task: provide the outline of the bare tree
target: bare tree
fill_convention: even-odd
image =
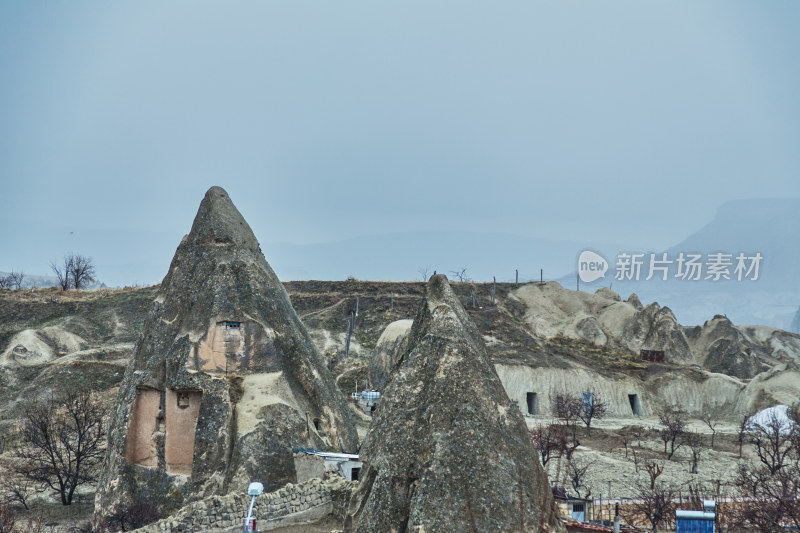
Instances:
[[[17,272],[13,270],[10,275],[12,286],[17,290],[21,289],[24,278],[24,273],[21,271]]]
[[[35,492],[35,488],[31,480],[20,474],[17,468],[4,462],[0,473],[0,491],[4,494],[6,499],[11,502],[16,502],[22,505],[26,510],[29,509],[29,501],[31,494]]]
[[[421,279],[423,282],[427,282],[429,278],[430,266],[426,265],[417,269],[417,271],[420,275]]]
[[[746,439],[749,422],[752,414],[748,414],[742,416],[739,420],[738,430],[737,434],[739,449],[739,458],[741,458],[743,450],[743,445]]]
[[[781,417],[773,410],[759,420],[751,418],[746,430],[749,443],[753,445],[760,460],[773,475],[783,467],[788,456],[795,451],[792,435],[794,430],[792,423]]]
[[[67,290],[73,288],[78,290],[87,288],[91,283],[95,281],[95,268],[91,258],[79,254],[71,253],[63,257],[61,265],[51,260],[50,266],[57,279],[59,287],[63,290]]]
[[[558,426],[554,424],[542,424],[529,431],[534,444],[540,455],[542,466],[546,467],[551,458],[559,456],[559,438],[557,434]]]
[[[550,397],[551,410],[554,416],[570,429],[573,435],[573,439],[577,441],[577,424],[580,419],[582,409],[584,409],[582,400],[579,397],[562,393],[557,393]]]
[[[471,282],[472,280],[467,273],[467,269],[462,267],[460,270],[451,271],[451,275],[453,276],[454,281],[465,282]]]
[[[566,476],[575,493],[579,498],[588,499],[591,495],[591,488],[586,484],[588,480],[588,473],[595,463],[593,460],[587,460],[573,456],[567,461],[566,470]]]
[[[669,405],[668,407],[661,408],[657,413],[662,428],[660,431],[660,437],[664,444],[664,452],[668,459],[671,459],[675,452],[681,445],[681,439],[685,432],[687,420],[685,412]],[[668,451],[668,443],[670,447]]]
[[[694,474],[698,474],[698,463],[700,454],[702,447],[702,441],[700,435],[696,432],[686,432],[684,438],[686,445],[691,449],[692,460],[690,473]]]
[[[716,408],[712,409],[707,409],[702,412],[699,418],[708,426],[712,433],[711,441],[710,446],[713,450],[714,445],[715,431],[715,427],[719,424],[721,416],[719,409]]]
[[[632,448],[635,441],[640,441],[644,430],[641,426],[626,426],[621,430],[619,434],[625,449],[625,457],[628,458],[629,447]]]
[[[95,268],[91,259],[91,258],[77,254],[72,254],[72,260],[70,274],[73,288],[77,290],[83,289],[88,287],[88,285],[95,281]]]
[[[653,461],[646,464],[644,468],[647,472],[649,476],[650,482],[650,490],[655,488],[657,478],[663,473],[664,468],[664,464],[656,461]]]
[[[40,486],[51,488],[59,493],[63,505],[70,505],[77,487],[96,482],[96,468],[103,457],[105,434],[104,420],[106,409],[93,393],[86,391],[68,392],[61,400],[50,395],[46,400],[29,405],[23,412],[20,433],[22,445],[15,449],[18,473]]]
[[[592,421],[604,418],[607,413],[608,408],[608,404],[592,391],[582,393],[581,403],[583,408],[577,410],[577,417],[586,425],[587,436],[589,436]]]
[[[52,261],[50,262],[50,266],[57,279],[58,285],[62,290],[68,290],[72,287],[71,280],[71,256],[64,256],[62,265]]]
[[[800,467],[797,461],[793,461],[774,473],[770,473],[768,468],[762,465],[741,464],[739,469],[735,484],[742,499],[747,504],[735,506],[732,510],[736,516],[730,531],[746,531],[773,532],[800,529]]]
[[[12,270],[10,274],[0,277],[0,288],[13,288],[18,290],[22,287],[22,283],[24,279],[24,273],[21,271],[17,272]]]
[[[629,501],[626,519],[627,523],[635,523],[639,517],[645,517],[650,524],[653,533],[658,533],[660,526],[667,528],[671,526],[674,516],[675,506],[674,502],[675,490],[659,482],[653,488],[640,484],[634,488],[634,499]]]

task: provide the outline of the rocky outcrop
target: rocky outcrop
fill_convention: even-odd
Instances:
[[[548,483],[520,412],[509,399],[485,351],[481,335],[458,301],[444,275],[431,277],[411,330],[408,349],[398,362],[380,403],[371,428],[360,453],[364,465],[359,486],[351,502],[344,530],[351,532],[396,531],[437,532],[468,531],[564,531],[556,511]]]
[[[242,490],[251,480],[260,480],[268,491],[297,480],[291,447],[310,446],[356,451],[358,442],[351,414],[281,284],[267,262],[251,230],[224,190],[215,186],[206,193],[189,234],[182,240],[150,311],[124,377],[110,423],[109,446],[96,497],[96,511],[105,515],[144,490],[166,507],[174,507],[196,498]]]
[[[642,310],[643,309],[643,305],[641,301],[636,293],[632,293],[626,301],[627,303],[631,304],[634,308],[638,310]]]
[[[618,352],[638,356],[640,350],[664,350],[666,362],[689,365],[698,365],[712,372],[725,374],[742,379],[749,379],[768,368],[789,361],[800,362],[800,335],[764,326],[737,326],[720,314],[700,326],[686,327],[680,325],[672,311],[653,302],[644,307],[636,294],[632,294],[623,302],[616,293],[606,288],[599,289],[593,294],[565,289],[554,281],[543,284],[528,284],[514,291],[509,298],[524,303],[526,323],[534,337],[548,340],[561,336],[571,339],[580,340]]]
[[[658,303],[653,302],[637,312],[625,326],[623,337],[625,343],[630,351],[637,353],[642,349],[651,350],[663,350],[667,360],[678,362],[693,362],[693,356],[683,331],[669,307],[660,307]]]
[[[412,320],[404,319],[390,323],[384,330],[378,340],[369,364],[369,377],[373,387],[377,390],[383,390],[389,379],[392,369],[407,348],[409,335],[411,330]]]
[[[694,352],[702,355],[702,365],[711,371],[723,373],[743,379],[750,379],[761,371],[761,365],[752,345],[727,317],[717,314],[712,320],[706,322],[702,327],[698,326],[691,329],[688,338]]]

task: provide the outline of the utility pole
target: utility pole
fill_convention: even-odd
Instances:
[[[346,343],[345,358],[347,358],[349,354],[349,350],[351,337],[354,327],[355,317],[355,311],[351,311],[350,317],[348,319],[348,327],[346,339]]]
[[[491,294],[491,301],[492,305],[495,305],[496,282],[496,277],[493,276],[493,282]]]

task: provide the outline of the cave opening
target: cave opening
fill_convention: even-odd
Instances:
[[[536,392],[526,392],[527,413],[530,415],[534,415],[538,414],[539,410],[538,401],[538,397]]]
[[[628,394],[629,401],[632,412],[633,415],[638,416],[642,416],[641,404],[639,399],[638,394]]]

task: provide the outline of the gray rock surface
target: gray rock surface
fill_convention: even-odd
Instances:
[[[383,390],[389,380],[390,375],[395,365],[407,348],[412,320],[404,319],[390,323],[385,329],[378,340],[369,363],[369,377],[373,387],[379,390]]]
[[[399,361],[383,396],[360,454],[364,464],[358,488],[352,499],[344,530],[350,532],[386,532],[393,531],[438,532],[565,531],[556,510],[548,483],[519,409],[511,403],[486,353],[481,335],[458,301],[444,275],[436,275],[427,283],[425,297],[414,320],[409,340],[409,348]]]
[[[148,316],[126,372],[111,417],[107,455],[96,496],[96,511],[105,515],[144,491],[162,502],[166,510],[205,496],[245,490],[249,481],[260,480],[268,491],[296,481],[292,446],[328,447],[349,452],[357,451],[358,439],[350,411],[293,307],[284,288],[264,258],[254,234],[223,189],[213,186],[203,198],[190,233],[181,241]]]
[[[703,364],[709,371],[723,373],[743,379],[750,379],[761,371],[761,365],[753,345],[733,324],[726,316],[716,315],[712,320],[705,322],[702,327],[698,326],[691,329],[687,338],[694,352],[703,355]]]

